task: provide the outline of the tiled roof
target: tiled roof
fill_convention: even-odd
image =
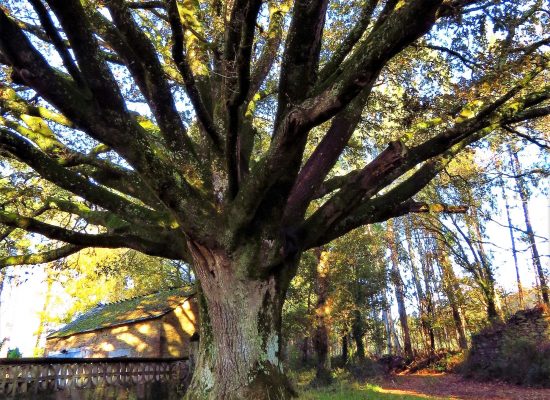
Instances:
[[[185,299],[191,297],[195,292],[186,288],[177,288],[163,291],[106,304],[99,304],[87,312],[81,315],[71,322],[59,330],[50,334],[47,338],[57,338],[70,336],[74,334],[98,330],[99,329],[131,323],[160,317],[183,303]]]

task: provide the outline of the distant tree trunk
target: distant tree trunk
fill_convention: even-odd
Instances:
[[[473,225],[478,249],[479,260],[481,263],[485,277],[485,289],[488,303],[487,304],[487,309],[489,320],[494,321],[503,321],[503,314],[500,301],[500,297],[496,289],[496,281],[494,277],[494,273],[487,256],[483,242],[483,237],[481,233],[480,222],[475,208],[472,213],[473,217],[472,224]]]
[[[521,177],[521,167],[517,153],[517,152],[512,151],[511,146],[509,149],[511,157],[513,160],[513,170],[516,177],[516,185],[522,204],[527,236],[532,254],[532,260],[537,272],[540,284],[543,302],[548,306],[550,306],[550,297],[549,290],[544,272],[540,260],[540,256],[537,247],[535,237],[530,218],[528,206],[528,194],[523,180]]]
[[[384,323],[386,334],[386,348],[387,354],[393,354],[393,343],[392,336],[393,330],[391,326],[391,316],[387,308],[382,309],[382,319]]]
[[[422,273],[424,280],[425,305],[424,306],[426,311],[425,316],[424,323],[426,327],[429,344],[429,350],[431,353],[435,352],[435,335],[433,326],[434,316],[433,291],[432,290],[430,277],[434,276],[433,275],[432,257],[424,247],[417,236],[416,240],[418,248],[421,254],[420,260],[422,268]],[[425,231],[427,237],[429,236],[427,231]]]
[[[413,222],[409,216],[405,221],[405,233],[407,244],[407,251],[408,251],[413,281],[415,288],[418,305],[421,333],[424,349],[428,348],[428,327],[426,323],[427,319],[426,312],[426,299],[422,284],[421,277],[416,262],[416,255],[413,246],[413,240],[411,231]]]
[[[403,338],[405,355],[409,359],[413,359],[413,353],[410,336],[410,332],[408,322],[405,303],[405,288],[399,269],[399,262],[396,233],[394,229],[393,221],[389,220],[387,223],[387,239],[390,248],[391,268],[390,276],[395,289],[395,294],[397,303],[400,322],[403,333]]]
[[[342,347],[342,363],[343,365],[347,364],[348,360],[349,353],[348,350],[348,333],[346,332],[344,332],[341,337]]]
[[[306,366],[308,364],[309,360],[309,336],[308,338],[307,336],[303,338],[301,343],[300,346],[301,359],[300,360],[302,366]]]
[[[436,240],[436,249],[438,257],[438,263],[441,269],[443,291],[448,299],[451,309],[457,335],[459,347],[464,350],[468,348],[465,325],[465,321],[462,309],[463,302],[461,298],[460,287],[448,255],[443,247],[443,245]]]
[[[363,316],[359,310],[355,309],[352,313],[352,335],[355,342],[356,348],[356,356],[359,361],[364,360],[365,356],[365,350],[363,342],[363,338],[365,334],[365,324]]]
[[[329,346],[329,338],[327,322],[328,312],[327,305],[329,290],[329,282],[328,278],[329,268],[329,252],[318,250],[318,263],[316,273],[316,287],[317,301],[315,309],[315,329],[313,337],[314,348],[317,356],[316,375],[312,384],[315,386],[323,386],[331,383],[332,379],[330,369]]]
[[[458,223],[453,219],[451,219],[454,226],[468,247],[474,259],[474,263],[469,267],[474,279],[479,286],[486,302],[488,320],[492,322],[498,322],[503,320],[503,315],[500,303],[500,299],[496,289],[496,284],[493,271],[484,249],[482,236],[479,221],[475,207],[473,207],[471,217],[466,219],[466,223],[468,230],[468,235],[463,231]],[[469,194],[470,198],[469,201],[473,204],[472,196]]]
[[[502,191],[503,198],[505,202],[505,206],[510,236],[515,269],[516,273],[516,278],[518,290],[518,296],[520,308],[524,308],[524,298],[523,289],[521,281],[518,263],[517,257],[517,253],[513,228],[512,222],[511,218],[510,207],[507,194],[505,189],[504,182],[501,177],[500,184]]]
[[[309,357],[310,339],[309,328],[307,328],[308,333],[306,335],[303,339],[301,345],[301,362],[302,366],[306,366],[309,362]],[[310,315],[311,306],[312,286],[314,285],[311,285],[308,291],[307,302],[307,310],[306,315]]]

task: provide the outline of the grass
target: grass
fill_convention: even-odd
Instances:
[[[388,391],[376,385],[370,384],[359,385],[357,384],[350,384],[343,382],[343,383],[335,385],[322,389],[310,389],[300,393],[300,399],[307,400],[443,400],[443,398],[435,397],[431,396],[402,393],[397,393],[397,391]]]
[[[304,400],[445,400],[444,398],[431,396],[415,393],[409,393],[402,391],[385,389],[374,384],[366,383],[362,384],[352,381],[347,373],[341,370],[335,370],[335,383],[330,386],[325,388],[315,389],[309,388],[308,385],[314,377],[314,371],[310,370],[292,374],[292,378],[299,392],[299,399]]]

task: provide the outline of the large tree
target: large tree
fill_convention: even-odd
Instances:
[[[143,253],[191,262],[200,283],[201,325],[200,352],[188,399],[285,399],[292,395],[279,360],[281,307],[303,250],[323,245],[359,226],[414,212],[461,210],[445,205],[429,206],[412,199],[459,152],[503,126],[513,127],[550,113],[547,67],[548,13],[543,1],[407,0],[330,1],[324,0],[195,0],[139,1],[111,0],[5,0],[0,8],[0,62],[3,66],[0,97],[0,146],[3,163],[4,184],[30,187],[2,203],[0,218],[6,236],[18,228],[53,240],[37,254],[11,254],[2,265],[43,262],[62,257],[86,247],[128,247]],[[407,90],[400,98],[404,117],[386,148],[374,158],[347,174],[335,175],[333,168],[359,125],[375,138],[379,124],[393,110],[383,106],[384,90],[396,83]],[[34,178],[27,180],[12,175],[19,170]],[[53,184],[58,189],[45,192],[35,189]],[[32,199],[27,208],[20,206],[27,193]]]

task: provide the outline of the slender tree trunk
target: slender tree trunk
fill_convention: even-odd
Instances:
[[[521,281],[518,263],[517,257],[517,253],[513,228],[511,217],[510,208],[507,195],[506,190],[504,186],[504,182],[501,177],[500,182],[503,198],[505,202],[505,206],[510,236],[512,248],[512,252],[516,274],[516,278],[518,290],[518,296],[520,308],[524,308],[524,298],[523,289]]]
[[[468,235],[466,235],[457,222],[453,220],[453,224],[458,232],[464,240],[468,247],[474,259],[474,263],[470,269],[472,271],[474,279],[480,287],[486,302],[488,320],[492,322],[498,322],[503,320],[503,314],[500,305],[500,299],[495,286],[496,284],[492,268],[488,261],[482,241],[481,229],[479,223],[477,213],[474,206],[471,218],[466,218],[466,222],[468,230]],[[474,247],[473,239],[477,243]],[[470,202],[472,200],[470,195]]]
[[[365,357],[365,350],[363,342],[363,338],[365,333],[365,324],[363,316],[359,310],[355,309],[352,313],[352,335],[356,345],[356,356],[358,360],[362,361]]]
[[[332,376],[330,370],[329,343],[329,333],[327,324],[328,310],[327,304],[329,291],[329,253],[324,251],[319,250],[319,261],[317,267],[316,287],[317,301],[315,311],[315,329],[313,337],[313,341],[317,359],[316,376],[313,383],[314,386],[324,386],[330,384],[332,380]]]
[[[427,334],[429,342],[429,350],[431,353],[435,352],[435,335],[433,325],[434,317],[433,291],[431,286],[430,279],[433,275],[432,257],[417,238],[417,244],[422,256],[421,257],[422,274],[424,279],[425,297],[425,304],[424,306],[426,311],[425,316],[426,316],[424,322],[427,329]],[[425,232],[427,237],[429,236],[427,232]]]
[[[516,186],[521,200],[525,222],[527,236],[532,254],[532,260],[538,275],[543,301],[547,306],[550,306],[550,297],[549,290],[544,271],[541,264],[540,257],[536,243],[535,237],[530,218],[528,206],[528,196],[526,188],[522,178],[521,177],[521,167],[517,153],[510,148],[510,154],[513,160],[513,167],[516,178]]]
[[[393,220],[389,220],[387,223],[387,239],[390,248],[391,268],[390,276],[395,289],[395,294],[397,303],[400,322],[403,333],[403,338],[405,355],[409,359],[413,359],[413,353],[407,316],[405,302],[405,288],[399,269],[399,262],[396,233],[394,230]]]
[[[382,319],[384,323],[386,334],[386,348],[387,354],[393,354],[393,340],[392,336],[393,330],[391,326],[391,317],[387,307],[382,310]]]
[[[443,290],[448,299],[451,309],[457,335],[459,347],[464,350],[468,347],[465,325],[465,321],[462,309],[462,305],[463,303],[459,283],[457,279],[448,255],[440,242],[434,238],[436,245],[436,250],[438,258],[438,263],[441,269],[442,283]]]
[[[344,332],[341,337],[342,347],[342,365],[346,365],[348,361],[349,356],[348,345],[348,333]]]
[[[423,343],[423,348],[424,350],[428,348],[428,327],[426,323],[427,319],[426,312],[426,300],[419,271],[416,262],[416,257],[413,245],[413,240],[411,231],[413,222],[409,216],[405,221],[405,233],[407,244],[407,252],[408,252],[412,275],[414,285],[417,299],[419,319],[420,319],[421,338]]]
[[[301,362],[302,366],[308,365],[309,361],[310,338],[309,332],[302,340],[301,349]],[[312,286],[311,284],[308,291],[307,302],[306,315],[309,316],[311,309]],[[309,331],[309,329],[306,330]]]
[[[504,318],[499,295],[496,289],[496,283],[492,267],[487,256],[483,242],[483,237],[481,231],[480,221],[475,208],[472,211],[472,218],[470,221],[470,227],[473,227],[473,230],[478,250],[479,261],[480,261],[482,267],[485,280],[485,291],[487,299],[487,312],[490,321],[502,321]]]
[[[283,372],[280,350],[282,304],[290,278],[272,273],[257,279],[244,276],[248,265],[243,265],[222,251],[209,249],[195,243],[190,243],[195,269],[200,285],[198,297],[200,313],[200,335],[199,350],[193,377],[186,395],[186,400],[236,400],[240,399],[277,400],[285,400],[292,397],[295,393]],[[293,268],[298,261],[293,259],[287,267]],[[276,267],[274,271],[285,270]]]
[[[301,359],[301,364],[302,366],[306,366],[308,364],[309,360],[309,337],[304,337],[300,345]]]

